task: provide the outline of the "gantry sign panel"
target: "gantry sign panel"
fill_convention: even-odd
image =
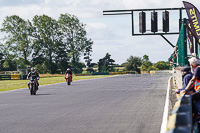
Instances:
[[[161,35],[165,40],[166,38],[162,35],[175,34],[179,34],[179,31],[175,32],[170,32],[169,29],[169,11],[171,10],[175,10],[179,11],[179,29],[180,31],[182,20],[182,10],[185,10],[185,8],[159,8],[157,9],[143,9],[125,10],[111,10],[103,11],[103,15],[131,15],[132,19],[132,34],[133,36],[140,35]],[[151,12],[151,33],[146,33],[146,12]],[[139,32],[141,33],[135,33],[134,28],[134,12],[138,12],[139,14]],[[163,11],[162,14],[162,32],[157,33],[158,31],[158,15],[157,11]]]

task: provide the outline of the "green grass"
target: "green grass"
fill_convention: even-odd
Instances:
[[[28,88],[27,84],[28,82],[28,80],[2,80],[4,81],[0,81],[0,92],[3,91],[13,90],[23,88]],[[65,81],[64,77],[43,77],[45,78],[40,78],[39,83],[41,84],[39,85],[44,85],[58,83],[65,82]],[[73,81],[80,80],[89,79],[100,78],[107,77],[111,77],[111,75],[99,75],[95,76],[95,75],[93,76],[73,76]]]

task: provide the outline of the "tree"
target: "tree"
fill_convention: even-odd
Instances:
[[[17,64],[18,66],[17,61],[15,58],[17,57],[15,55],[11,55],[11,53],[9,56],[5,57],[5,62],[3,63],[3,67],[5,71],[16,71],[17,69]]]
[[[91,67],[91,63],[92,59],[89,57],[91,57],[92,47],[93,42],[91,40],[86,42],[86,43],[89,43],[88,46],[86,46],[84,53],[84,57],[86,64],[87,67]]]
[[[143,62],[145,62],[149,61],[149,57],[146,55],[144,55],[142,61]]]
[[[142,71],[146,71],[150,72],[151,69],[152,71],[152,64],[149,60],[149,57],[146,55],[144,55],[142,61],[141,69]]]
[[[83,72],[83,68],[86,67],[84,63],[78,63],[76,64],[76,68],[75,67],[71,65],[73,63],[70,63],[71,69],[71,70],[75,72],[75,68],[76,70],[76,73],[82,73]]]
[[[61,14],[58,21],[61,28],[62,33],[64,34],[63,37],[63,42],[68,44],[69,48],[72,65],[74,68],[74,72],[77,73],[77,70],[80,65],[79,66],[80,58],[81,55],[88,46],[89,48],[91,44],[92,46],[92,41],[87,39],[86,36],[86,34],[85,25],[79,21],[79,19],[75,16],[68,14]]]
[[[8,47],[7,46],[7,45],[0,44],[0,53],[4,54],[3,55],[2,59],[3,58],[2,62],[4,63],[0,64],[3,66],[1,66],[3,70],[10,71],[18,70],[17,69],[17,55],[13,54],[15,53],[10,52],[10,48]],[[4,60],[6,61],[3,61]]]
[[[5,60],[4,64],[6,69],[13,70],[13,65],[16,66],[15,68],[20,67],[25,67],[28,65],[34,66],[39,68],[41,72],[55,73],[59,71],[63,73],[68,67],[73,66],[75,73],[82,72],[82,67],[84,66],[80,61],[80,57],[85,51],[88,58],[86,63],[91,65],[90,51],[92,53],[92,45],[93,43],[91,39],[87,39],[86,34],[85,25],[80,22],[78,18],[72,15],[68,14],[61,14],[58,21],[46,15],[42,15],[40,16],[36,15],[31,22],[29,20],[25,21],[18,16],[14,15],[6,18],[3,23],[1,31],[5,32],[7,33],[4,39],[6,44],[0,46],[1,49],[4,49],[2,53],[4,54]],[[71,65],[69,62],[71,59]],[[9,64],[11,63],[14,65]],[[12,57],[12,59],[9,58]]]
[[[55,61],[59,69],[61,69],[61,73],[65,73],[66,69],[70,67],[69,64],[68,60],[69,62],[68,52],[67,54],[66,49],[60,49],[58,53],[57,52],[57,57],[55,57]]]
[[[4,55],[3,53],[0,53],[0,71],[4,70],[3,69],[3,63],[5,62]]]
[[[99,72],[113,72],[114,71],[114,67],[112,66],[116,65],[113,63],[116,61],[110,58],[112,56],[108,53],[106,53],[106,56],[104,58],[100,59],[99,58],[98,67]]]
[[[142,71],[146,71],[150,72],[151,69],[152,71],[152,63],[150,61],[146,61],[142,63],[141,68]]]
[[[153,64],[153,67],[157,69],[158,70],[169,70],[170,66],[168,60],[167,62],[163,61],[158,61],[158,62]]]
[[[90,40],[86,42],[89,43],[87,47],[85,49],[84,53],[84,57],[86,64],[87,68],[86,71],[90,73],[95,71],[93,69],[92,67],[94,66],[94,63],[92,63],[91,54],[92,50],[92,46],[93,42]]]
[[[0,30],[7,33],[4,39],[5,41],[6,39],[6,44],[5,42],[6,47],[9,47],[9,51],[15,54],[15,56],[16,54],[18,59],[23,59],[22,62],[28,65],[31,63],[28,60],[28,56],[30,55],[32,51],[31,46],[31,40],[30,33],[32,32],[30,29],[29,21],[26,21],[21,18],[20,17],[16,15],[11,15],[13,16],[7,16],[3,23],[2,22],[2,27],[4,27]]]
[[[142,65],[142,61],[141,57],[131,56],[127,59],[127,60],[124,65],[125,65],[125,69],[128,71],[138,71],[136,72],[140,73],[140,69],[138,67]]]
[[[35,15],[33,19],[33,25],[34,33],[32,34],[35,39],[33,49],[34,47],[34,52],[33,56],[34,60],[41,59],[43,60],[48,69],[50,73],[55,73],[57,69],[56,63],[55,61],[60,49],[64,49],[64,50],[68,49],[66,47],[62,42],[62,33],[56,20],[46,15],[39,16]],[[35,62],[37,62],[36,60],[34,63],[34,65],[36,65]],[[66,52],[65,50],[64,52]]]

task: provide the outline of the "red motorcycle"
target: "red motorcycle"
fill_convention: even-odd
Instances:
[[[68,85],[70,85],[72,80],[72,76],[68,73],[67,73],[65,78]]]

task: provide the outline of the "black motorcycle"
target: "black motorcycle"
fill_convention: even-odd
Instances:
[[[38,90],[38,86],[37,81],[36,79],[31,79],[30,82],[31,80],[30,86],[29,90],[30,88],[30,94],[32,95],[36,95],[36,91]]]

